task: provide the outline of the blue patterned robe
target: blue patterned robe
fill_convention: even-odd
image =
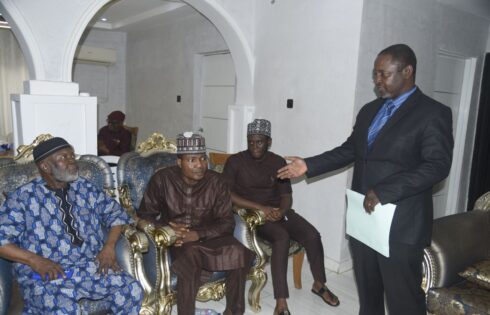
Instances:
[[[73,272],[72,277],[68,279],[58,279],[50,281],[44,281],[34,278],[32,269],[26,264],[14,263],[14,270],[24,298],[24,314],[76,314],[81,311],[78,300],[106,300],[114,314],[138,314],[143,295],[142,289],[138,282],[125,272],[115,273],[111,270],[107,276],[97,274],[97,263],[95,258],[105,243],[104,232],[114,226],[131,223],[131,219],[118,203],[86,179],[80,178],[68,185],[68,200],[73,206],[71,212],[74,218],[76,228],[84,243],[80,246],[73,245],[62,220],[63,213],[58,206],[58,200],[53,191],[49,190],[44,179],[37,178],[10,193],[0,209],[0,245],[13,244],[56,262],[64,268],[65,272]]]

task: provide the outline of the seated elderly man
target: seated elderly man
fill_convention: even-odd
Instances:
[[[109,305],[113,314],[138,314],[143,296],[143,291],[138,282],[125,272],[121,271],[116,261],[115,246],[123,225],[132,221],[115,201],[89,181],[79,176],[73,148],[63,138],[53,138],[41,143],[34,148],[33,155],[41,176],[22,186],[9,194],[0,209],[0,256],[14,262],[14,270],[24,298],[24,314],[79,314],[81,310],[78,303],[81,299],[102,300]],[[110,229],[108,237],[104,240],[103,228]]]
[[[288,260],[289,238],[295,240],[305,248],[314,281],[311,291],[322,298],[324,302],[332,306],[339,306],[339,299],[325,286],[326,280],[323,249],[320,235],[316,228],[292,209],[292,191],[290,181],[277,179],[276,174],[278,169],[286,165],[286,161],[281,157],[268,151],[271,144],[271,125],[269,121],[264,119],[256,119],[247,126],[247,139],[248,149],[230,156],[225,165],[223,174],[231,189],[231,197],[234,204],[240,207],[258,209],[264,212],[267,223],[257,228],[257,234],[272,244],[271,267],[274,296],[276,300],[275,314],[285,315],[290,313],[287,306],[287,299],[289,295],[286,276]]]
[[[208,164],[204,137],[189,132],[177,136],[177,165],[159,170],[151,178],[141,203],[138,214],[141,218],[149,220],[160,226],[169,226],[175,231],[177,238],[175,245],[171,251],[173,259],[171,268],[177,275],[177,309],[179,315],[193,315],[195,311],[195,300],[199,287],[213,271],[226,271],[226,309],[223,315],[244,314],[245,302],[244,294],[246,277],[254,254],[233,237],[234,221],[229,189],[219,174],[208,169]]]
[[[125,118],[125,114],[120,111],[113,111],[108,115],[107,120],[107,125],[101,128],[98,134],[98,155],[111,155],[120,156],[125,153],[130,151],[131,141],[131,135],[130,131],[126,130],[123,125]]]

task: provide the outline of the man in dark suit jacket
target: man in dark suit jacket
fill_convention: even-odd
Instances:
[[[425,297],[421,288],[423,248],[430,244],[433,218],[432,187],[447,176],[451,167],[453,144],[451,110],[422,93],[415,84],[416,58],[411,48],[402,43],[388,47],[379,53],[374,63],[373,80],[379,98],[367,104],[360,110],[350,137],[340,146],[332,150],[310,158],[286,157],[292,162],[278,171],[278,178],[293,178],[305,174],[310,178],[354,163],[354,171],[352,189],[365,195],[363,206],[368,213],[374,212],[377,204],[393,203],[397,205],[390,232],[390,258],[385,257],[353,238],[349,238],[360,302],[360,315],[375,315],[384,314],[384,293],[390,315],[425,315]]]

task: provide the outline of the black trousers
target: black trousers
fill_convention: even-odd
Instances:
[[[286,214],[287,220],[283,220],[274,222],[267,222],[263,225],[257,228],[257,232],[258,236],[270,242],[272,246],[272,255],[270,261],[274,295],[275,299],[282,298],[288,298],[289,294],[287,280],[287,274],[289,243],[291,238],[301,244],[305,249],[307,257],[314,280],[325,283],[326,279],[324,263],[324,253],[320,235],[316,228],[293,210],[291,208]]]
[[[385,315],[384,296],[386,296],[387,307],[390,315],[426,315],[425,295],[421,287],[422,275],[423,246],[390,242],[390,257],[388,258],[378,253],[369,247],[351,237],[350,240],[350,246],[353,257],[354,271],[359,294],[360,306],[359,315]]]

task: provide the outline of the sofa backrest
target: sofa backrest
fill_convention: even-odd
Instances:
[[[119,160],[117,168],[117,172],[119,196],[121,205],[134,217],[137,216],[140,204],[147,185],[151,177],[158,169],[174,165],[176,164],[177,155],[174,153],[158,151],[154,151],[147,154],[141,154],[137,152],[131,152],[123,154]],[[157,268],[155,268],[155,262],[157,261],[155,244],[153,244],[143,256],[143,263],[146,274],[150,282],[156,286],[159,282]],[[153,242],[150,238],[152,244]]]
[[[210,152],[209,155],[209,160],[210,168],[214,170],[219,173],[222,173],[224,169],[224,164],[225,166],[227,159],[233,154],[226,153]]]
[[[129,211],[133,211],[137,212],[147,185],[151,177],[157,169],[175,165],[177,157],[175,153],[156,151],[147,155],[143,155],[137,152],[130,152],[122,155],[118,163],[117,173],[121,203]]]
[[[9,163],[2,163],[0,166],[0,205],[5,201],[6,194],[27,183],[36,177],[40,176],[36,164],[32,161],[25,163],[17,163],[13,160]],[[114,192],[115,187],[114,186],[112,174],[108,165],[104,160],[97,156],[91,155],[81,155],[77,161],[80,176],[84,177],[96,184],[100,189],[104,190],[110,194]]]
[[[432,287],[443,287],[452,284],[461,280],[457,273],[462,271],[468,266],[473,263],[489,258],[490,248],[490,211],[476,210],[452,215],[434,220],[432,242],[430,248],[431,253],[437,261],[438,268],[440,268],[439,279],[433,279]]]

